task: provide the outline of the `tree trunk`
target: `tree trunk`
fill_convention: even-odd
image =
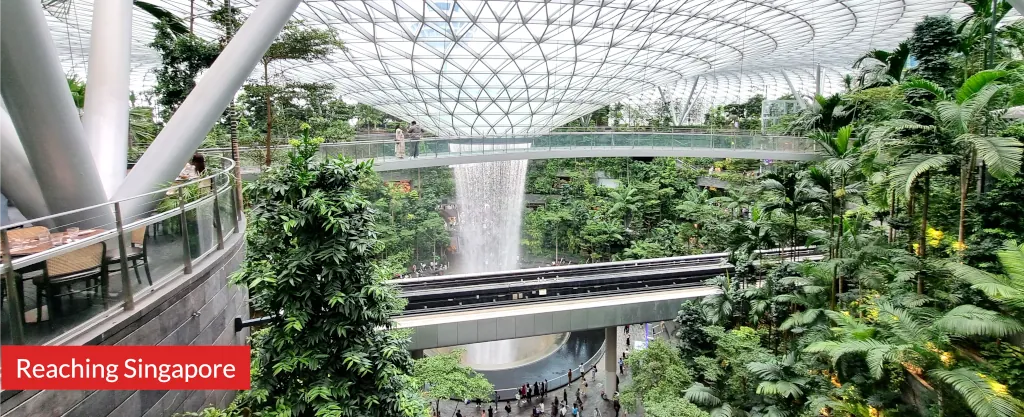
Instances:
[[[796,239],[798,223],[798,217],[796,208],[794,205],[793,214],[793,228],[791,234],[791,240],[792,244],[791,251],[791,258],[794,262],[796,260],[795,249],[797,246],[797,241]]]
[[[895,215],[896,197],[896,193],[895,189],[891,192],[890,207],[889,216],[889,220],[888,241],[890,244],[894,242],[895,236],[895,231],[892,226],[891,222]]]
[[[265,164],[268,168],[272,162],[271,148],[272,144],[272,130],[273,112],[271,95],[269,89],[268,62],[263,64],[264,68],[264,83],[265,102],[267,113],[265,147]]]
[[[915,214],[915,196],[912,191],[907,198],[907,211],[909,222],[912,222]],[[914,238],[913,227],[908,227],[907,231],[908,243],[908,248],[911,254],[917,254],[913,247]]]
[[[959,215],[958,251],[962,252],[965,248],[965,216],[967,196],[972,177],[974,166],[976,162],[976,153],[971,150],[967,165],[962,167],[961,172],[960,208]]]
[[[238,121],[234,99],[229,105],[227,117],[228,117],[228,123],[231,151],[231,157],[235,164],[234,170],[235,182],[235,191],[237,204],[242,204],[242,184],[239,141],[238,134]]]
[[[927,251],[926,249],[927,243],[927,229],[930,189],[930,173],[925,173],[922,207],[921,235],[919,237],[919,256],[925,259]],[[917,283],[917,288],[918,294],[923,294],[924,289],[923,276],[919,273]]]

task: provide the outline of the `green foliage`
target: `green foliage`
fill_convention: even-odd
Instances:
[[[918,60],[918,66],[913,70],[913,74],[926,80],[934,82],[944,87],[952,86],[954,79],[953,67],[949,56],[958,46],[959,40],[953,21],[947,16],[927,16],[914,27],[913,34],[909,41],[911,54]]]
[[[156,69],[156,82],[154,86],[154,92],[157,96],[162,118],[167,121],[196,85],[196,79],[202,71],[210,67],[220,52],[220,45],[191,34],[177,35],[166,21],[159,21],[153,25],[156,33],[149,46],[157,51],[161,57],[161,66]]]
[[[455,350],[449,353],[430,356],[415,361],[413,368],[412,376],[416,386],[424,388],[423,395],[427,398],[434,400],[445,400],[452,399],[463,400],[468,399],[473,400],[477,399],[486,400],[493,398],[494,386],[481,374],[469,367],[461,364],[461,359],[465,350]]]
[[[406,348],[407,336],[393,331],[392,317],[400,311],[402,305],[395,291],[373,261],[378,253],[374,222],[376,215],[370,202],[357,190],[357,183],[372,170],[368,163],[357,164],[344,159],[312,160],[323,140],[310,137],[307,129],[303,139],[294,141],[288,164],[271,169],[245,190],[250,205],[246,260],[232,281],[247,286],[253,309],[278,315],[264,332],[253,335],[253,384],[243,403],[260,412],[289,412],[294,416],[332,415],[345,416],[422,416],[424,409],[408,378],[413,363]]]
[[[661,340],[654,340],[646,349],[635,351],[627,358],[626,362],[630,369],[632,380],[621,390],[622,404],[630,413],[639,406],[638,400],[644,404],[645,410],[652,406],[666,410],[678,408],[683,391],[692,383],[692,373],[686,366],[676,349]]]

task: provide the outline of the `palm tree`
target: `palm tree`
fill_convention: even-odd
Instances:
[[[787,169],[767,174],[762,177],[761,187],[764,191],[775,194],[775,200],[764,206],[766,212],[781,211],[792,215],[792,227],[790,235],[790,241],[791,247],[797,248],[798,214],[807,208],[819,201],[819,193],[809,184],[801,179],[797,171]]]
[[[908,42],[904,41],[899,44],[893,51],[876,50],[871,50],[856,60],[853,65],[854,69],[862,67],[865,61],[876,61],[868,66],[864,66],[864,72],[860,77],[860,83],[862,88],[899,84],[902,80],[904,74],[904,70],[910,54],[910,47]]]
[[[841,126],[835,134],[819,130],[810,136],[817,144],[821,145],[818,152],[824,157],[823,161],[826,172],[838,179],[839,185],[838,189],[832,190],[834,182],[829,181],[827,190],[831,195],[827,197],[831,204],[833,196],[838,198],[839,216],[839,240],[841,241],[844,228],[843,222],[845,210],[847,190],[847,182],[850,174],[858,164],[860,157],[860,142],[851,138],[852,125]],[[841,246],[835,241],[835,256],[841,257]],[[831,225],[832,221],[830,219],[830,237],[831,235]],[[830,214],[835,210],[831,209]]]
[[[955,161],[960,162],[960,201],[958,249],[962,251],[965,247],[965,217],[967,197],[976,163],[979,158],[985,162],[993,176],[1001,178],[1014,174],[1020,170],[1022,156],[1020,143],[1015,138],[992,136],[987,133],[993,110],[1005,108],[1006,100],[999,100],[1008,87],[997,81],[1009,73],[999,70],[989,70],[979,72],[965,81],[953,96],[948,96],[944,90],[936,84],[925,80],[916,80],[906,84],[905,89],[922,90],[934,95],[935,101],[917,109],[934,120],[934,125],[917,125],[913,127],[951,140],[954,154],[948,155],[936,155],[915,159],[930,168],[922,170],[915,169],[907,172],[905,185],[907,189],[920,172],[938,168]]]
[[[627,185],[627,187],[616,189],[609,192],[609,196],[612,203],[608,211],[610,216],[622,216],[624,224],[624,228],[628,230],[635,211],[640,208],[640,196],[636,188]]]
[[[733,217],[738,217],[743,208],[749,207],[754,201],[754,195],[753,191],[747,187],[739,186],[741,187],[732,188],[728,190],[725,196],[715,197],[706,200],[711,203],[719,204],[730,212]]]
[[[929,377],[948,385],[965,400],[973,412],[980,417],[1005,417],[1022,415],[1024,408],[1021,402],[996,387],[1001,384],[967,367],[948,369],[952,365],[951,338],[978,336],[1004,337],[1024,329],[1020,323],[994,312],[971,305],[960,305],[927,325],[922,315],[894,305],[886,301],[876,303],[877,317],[872,323],[832,310],[824,312],[837,326],[834,331],[836,340],[814,342],[803,350],[807,353],[818,353],[828,356],[833,364],[852,356],[862,357],[871,377],[877,380],[884,376],[886,363],[896,364],[921,377]]]
[[[804,110],[793,123],[788,133],[792,133],[807,132],[816,130],[835,131],[840,127],[848,125],[853,122],[854,116],[852,109],[845,107],[842,95],[835,94],[827,97],[818,95],[809,103],[807,109]]]

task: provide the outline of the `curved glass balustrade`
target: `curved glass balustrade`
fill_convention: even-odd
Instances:
[[[191,273],[192,265],[223,246],[224,236],[237,232],[241,213],[234,188],[234,161],[210,154],[205,177],[175,181],[164,188],[135,197],[0,227],[3,259],[2,313],[0,317],[0,344],[33,344],[61,343],[61,339],[122,310],[132,310],[136,300],[153,291],[154,286]],[[121,208],[128,205],[141,205],[148,208],[141,214],[123,218]],[[86,219],[65,222],[66,218]],[[113,217],[113,223],[104,220]]]

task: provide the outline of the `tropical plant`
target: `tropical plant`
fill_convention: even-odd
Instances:
[[[256,410],[295,416],[423,416],[425,408],[408,377],[413,364],[406,347],[408,336],[394,330],[393,316],[403,309],[395,288],[387,282],[391,271],[381,271],[373,262],[380,250],[374,234],[375,211],[355,186],[371,169],[370,164],[338,159],[312,162],[322,140],[312,138],[307,128],[302,140],[294,141],[287,165],[273,168],[245,190],[249,204],[246,259],[231,281],[247,287],[253,308],[275,316],[263,332],[253,335],[252,387],[242,402]]]
[[[446,353],[429,356],[416,360],[413,366],[412,376],[415,386],[422,387],[424,396],[435,401],[438,410],[441,400],[457,399],[470,400],[487,400],[491,398],[494,392],[494,386],[481,374],[460,362],[466,350],[459,349]]]
[[[790,233],[790,245],[795,248],[799,246],[797,239],[799,230],[798,223],[798,214],[814,206],[820,199],[820,192],[805,180],[801,178],[797,171],[788,169],[768,173],[762,177],[761,190],[774,197],[764,206],[766,212],[781,211],[791,216],[792,222]]]
[[[902,170],[897,182],[907,189],[921,172],[935,169],[957,160],[960,164],[960,204],[958,246],[961,251],[965,246],[967,196],[972,184],[973,173],[978,159],[986,163],[992,175],[998,178],[1009,176],[1018,172],[1021,167],[1021,143],[1014,138],[987,135],[988,126],[991,122],[991,111],[1006,107],[1006,99],[1001,99],[1007,87],[997,81],[1007,75],[1006,71],[988,70],[976,74],[963,83],[951,98],[938,85],[927,81],[919,80],[906,83],[905,90],[922,90],[934,95],[935,101],[916,110],[928,115],[935,125],[922,125],[907,121],[906,127],[946,138],[951,141],[953,154],[922,156],[907,159],[915,162],[914,169]]]
[[[893,51],[872,50],[863,55],[854,62],[853,67],[864,69],[859,78],[861,88],[870,88],[878,86],[899,84],[903,78],[904,72],[910,53],[909,42],[903,41]],[[865,61],[875,61],[865,66]]]
[[[343,44],[337,37],[336,32],[332,29],[324,29],[304,26],[297,22],[289,22],[282,30],[275,41],[268,48],[261,59],[263,70],[263,77],[262,94],[265,100],[266,112],[266,136],[265,141],[266,151],[264,163],[268,167],[272,164],[271,153],[274,114],[273,109],[273,96],[275,92],[271,85],[269,70],[270,65],[275,62],[287,60],[293,60],[309,62],[325,58],[338,49],[343,48]]]

